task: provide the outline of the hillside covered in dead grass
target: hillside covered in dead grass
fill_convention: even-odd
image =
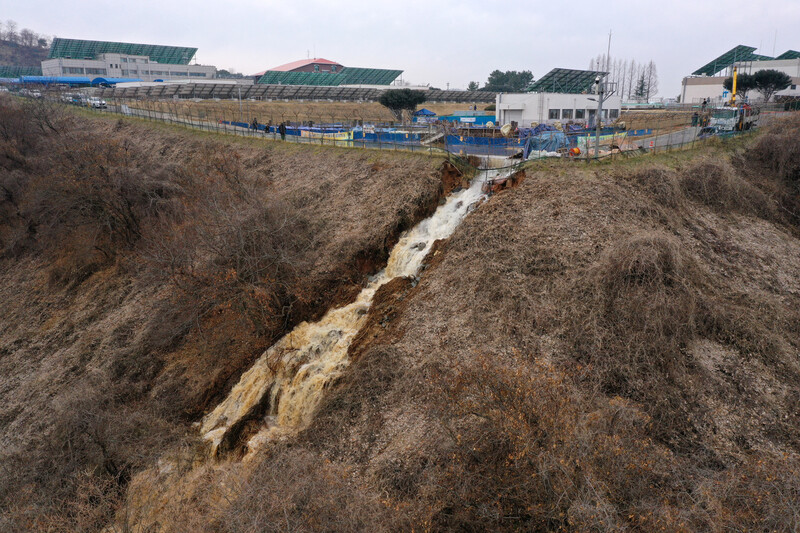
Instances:
[[[520,187],[497,194],[481,207],[434,253],[418,285],[396,282],[378,295],[368,336],[352,346],[354,362],[343,380],[328,394],[311,427],[294,439],[276,443],[249,461],[203,470],[207,488],[224,479],[229,501],[206,510],[209,530],[466,531],[789,531],[797,529],[800,506],[800,224],[797,189],[800,184],[800,125],[796,120],[743,142],[707,146],[703,151],[589,167],[554,164],[532,167]],[[221,501],[218,490],[199,491],[200,501]],[[202,513],[199,506],[186,502],[182,508]],[[153,478],[169,484],[175,473]]]
[[[558,162],[533,164],[517,187],[496,194],[467,217],[449,240],[436,244],[419,279],[395,279],[377,292],[366,324],[350,348],[351,363],[339,381],[328,388],[310,426],[245,456],[244,448],[212,459],[191,426],[216,404],[265,346],[297,322],[348,300],[384,259],[398,233],[434,208],[441,194],[440,162],[422,157],[229,140],[128,122],[83,121],[67,115],[49,125],[33,111],[6,104],[0,111],[2,186],[2,299],[8,310],[0,319],[0,501],[4,503],[0,528],[96,531],[114,523],[119,531],[791,531],[800,527],[800,123],[790,120],[750,137],[689,151],[588,166]],[[15,135],[27,123],[39,128]]]
[[[0,530],[95,531],[109,521],[133,473],[156,460],[171,443],[192,444],[191,423],[216,403],[255,357],[298,322],[320,316],[330,305],[350,300],[366,278],[381,267],[399,233],[433,210],[443,192],[441,159],[409,155],[299,147],[281,143],[224,138],[136,122],[85,118],[56,105],[0,98],[0,473]]]

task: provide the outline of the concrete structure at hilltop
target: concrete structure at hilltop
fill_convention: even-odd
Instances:
[[[42,62],[42,75],[47,76],[85,76],[91,78],[115,78],[138,79],[144,81],[167,80],[204,80],[216,78],[216,68],[213,66],[190,64],[198,48],[71,39],[54,38],[48,58]]]
[[[530,127],[535,124],[572,123],[594,126],[598,107],[597,95],[593,93],[596,78],[606,76],[605,72],[565,69],[555,68],[533,84],[529,93],[501,93],[496,96],[496,118],[498,126],[515,122],[521,127]],[[603,122],[614,121],[619,117],[621,106],[621,97],[613,94],[603,104]]]
[[[734,66],[741,73],[753,74],[762,70],[776,70],[789,75],[792,79],[792,84],[785,90],[777,92],[774,98],[783,96],[794,97],[800,97],[800,52],[789,50],[774,58],[754,53],[757,48],[742,45],[738,45],[695,71],[690,75],[683,78],[680,101],[684,103],[699,103],[706,99],[710,104],[718,104],[730,99],[730,94],[723,87],[724,80],[732,75]],[[763,99],[758,91],[751,90],[748,94],[748,100],[753,102]]]

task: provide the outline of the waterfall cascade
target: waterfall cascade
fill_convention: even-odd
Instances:
[[[443,205],[439,206],[434,214],[403,234],[391,252],[386,268],[374,276],[352,304],[330,310],[316,323],[303,322],[269,348],[241,378],[224,400],[202,420],[201,431],[204,438],[211,442],[214,454],[233,427],[247,420],[262,418],[264,427],[248,444],[250,450],[268,438],[269,434],[280,430],[300,428],[307,424],[320,401],[323,389],[340,375],[348,364],[348,349],[353,339],[364,324],[374,295],[379,287],[398,276],[416,276],[434,241],[449,237],[464,218],[485,196],[482,190],[485,182],[490,176],[485,172],[474,178],[470,187],[451,194]]]

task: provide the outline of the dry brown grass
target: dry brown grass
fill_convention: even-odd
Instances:
[[[374,340],[357,346],[356,360],[338,386],[327,395],[314,424],[299,439],[304,447],[318,450],[335,463],[360,465],[362,483],[392,498],[414,524],[436,530],[563,530],[706,531],[789,529],[796,521],[797,456],[800,436],[793,428],[799,373],[797,367],[800,246],[793,226],[772,208],[775,199],[765,182],[784,180],[776,173],[762,173],[759,181],[721,149],[699,161],[615,169],[611,174],[557,168],[529,175],[519,188],[499,194],[468,218],[439,252],[415,289],[396,288],[397,296],[375,312],[381,327],[367,332]]]
[[[140,108],[211,120],[226,120],[243,121],[249,123],[256,117],[261,124],[278,124],[285,121],[298,123],[311,121],[315,123],[343,123],[350,124],[355,121],[392,123],[396,120],[388,109],[376,102],[287,102],[279,101],[269,102],[247,101],[242,103],[241,112],[238,101],[165,102],[159,101],[134,101],[127,104]],[[466,110],[473,104],[465,103],[456,104],[444,103],[425,103],[420,105],[440,115],[447,115],[459,110]],[[479,110],[486,106],[479,105]]]
[[[302,147],[212,137],[162,128],[152,130],[137,122],[83,119],[67,114],[54,130],[6,98],[0,99],[0,130],[10,133],[3,150],[0,231],[3,315],[0,321],[0,366],[5,377],[0,384],[2,464],[7,471],[0,481],[6,524],[47,523],[57,530],[96,530],[116,512],[119,499],[132,474],[159,455],[209,405],[213,404],[261,351],[295,323],[322,314],[331,303],[348,299],[381,265],[398,234],[436,206],[441,193],[440,160],[420,156]],[[35,128],[25,133],[14,128],[21,119]]]

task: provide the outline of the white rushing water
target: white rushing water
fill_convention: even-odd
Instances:
[[[232,427],[262,406],[264,429],[247,445],[250,449],[267,439],[266,434],[274,430],[299,428],[307,424],[319,403],[325,386],[340,375],[349,363],[347,353],[352,340],[364,324],[374,295],[378,288],[396,277],[416,276],[434,241],[448,238],[463,219],[484,197],[482,186],[488,176],[480,173],[473,181],[470,187],[450,195],[444,204],[438,207],[434,214],[403,234],[391,252],[386,268],[378,273],[351,304],[328,311],[318,322],[303,322],[268,349],[240,379],[225,399],[202,420],[201,433],[212,445],[214,453]]]

